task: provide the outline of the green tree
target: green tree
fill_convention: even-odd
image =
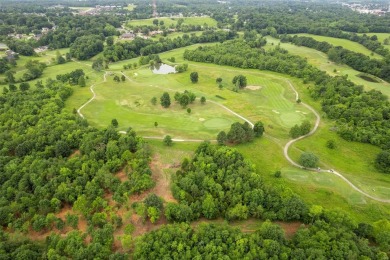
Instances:
[[[130,234],[126,234],[122,236],[121,239],[122,248],[126,251],[129,251],[132,247],[133,242],[132,241],[132,236]]]
[[[168,92],[164,92],[160,99],[160,103],[162,107],[167,108],[171,105],[171,103],[170,96]]]
[[[327,140],[326,145],[327,148],[332,149],[336,149],[337,147],[336,141],[333,139],[329,139],[331,140]]]
[[[114,37],[110,36],[106,38],[106,42],[107,46],[112,46],[114,43]]]
[[[238,75],[233,78],[232,83],[236,86],[237,86],[241,89],[246,87],[247,85],[247,78],[245,76],[241,75]]]
[[[192,72],[190,75],[191,82],[193,83],[197,83],[198,82],[198,78],[199,78],[198,72]]]
[[[113,81],[120,82],[120,79],[118,75],[115,75],[113,79],[115,80]]]
[[[163,140],[163,143],[168,146],[171,146],[173,143],[172,139],[170,135],[166,135]]]
[[[377,156],[375,160],[375,164],[376,168],[382,172],[386,173],[390,173],[390,151],[384,150],[377,155]]]
[[[301,135],[305,135],[309,133],[311,129],[311,125],[309,121],[307,120],[306,120],[302,122],[300,126],[300,133]]]
[[[227,136],[225,132],[226,131],[222,131],[218,133],[217,137],[217,141],[219,145],[224,145],[227,140]]]
[[[15,83],[15,79],[14,77],[15,71],[9,70],[5,72],[6,81],[10,84],[11,84]]]
[[[78,80],[78,85],[82,87],[85,87],[86,86],[86,82],[84,76],[80,76]]]
[[[157,103],[157,99],[158,98],[154,97],[151,99],[151,103],[154,105],[158,104]]]
[[[118,127],[118,123],[117,118],[116,120],[115,118],[111,120],[111,125],[116,128]]]
[[[255,136],[256,137],[261,137],[263,135],[264,131],[264,126],[262,122],[260,121],[259,121],[255,123],[253,129]]]
[[[179,104],[183,107],[181,108],[185,108],[190,102],[190,99],[188,95],[186,94],[180,94],[182,95],[178,94],[180,95],[178,100]]]
[[[218,84],[221,84],[223,80],[221,77],[218,77],[216,80],[217,85]]]
[[[281,177],[281,172],[282,171],[279,170],[275,171],[274,176],[274,177],[279,178]]]
[[[154,122],[154,125],[157,129],[158,123],[158,122]]]
[[[56,60],[57,64],[62,64],[66,63],[66,61],[64,57],[63,57],[59,51],[57,51],[56,54]]]
[[[97,71],[100,71],[104,69],[104,62],[103,58],[99,57],[99,58],[95,60],[92,64],[92,68]]]
[[[318,165],[319,159],[313,153],[309,152],[304,152],[300,157],[299,162],[303,167],[310,168],[316,168]]]
[[[289,133],[292,138],[294,138],[294,139],[299,137],[300,135],[301,137],[301,130],[300,128],[297,124],[295,125],[291,128]]]
[[[200,100],[201,104],[205,104],[206,100],[206,99],[203,95]]]
[[[190,114],[192,110],[190,109],[192,108],[187,108],[187,113]]]
[[[122,82],[123,82],[127,79],[126,78],[123,74],[121,77]]]
[[[22,91],[26,91],[30,89],[30,87],[29,83],[25,82],[24,82],[19,85],[19,89]]]
[[[150,219],[151,223],[153,224],[160,218],[160,214],[161,214],[160,210],[155,207],[148,207],[147,210],[147,214]]]
[[[205,198],[202,203],[202,212],[205,218],[206,217],[208,219],[212,219],[216,217],[218,213],[218,210],[213,198],[210,194],[207,194]]]

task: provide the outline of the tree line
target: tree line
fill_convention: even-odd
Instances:
[[[150,39],[145,39],[137,37],[133,41],[129,42],[118,42],[111,46],[106,46],[103,53],[106,60],[113,62],[121,60],[129,59],[137,57],[141,55],[146,56],[150,54],[155,54],[178,48],[187,46],[198,43],[214,42],[218,41],[221,42],[225,41],[229,39],[233,39],[237,34],[234,32],[229,32],[208,30],[203,32],[202,35],[198,36],[194,34],[190,35],[185,34],[181,37],[178,37],[174,39],[166,39],[162,38],[157,42]]]
[[[345,64],[359,71],[371,74],[383,79],[390,82],[390,63],[386,59],[384,60],[372,59],[366,55],[348,50],[340,46],[335,47],[332,45],[324,41],[320,42],[310,37],[293,35],[295,36],[286,35],[281,38],[281,42],[290,42],[294,44],[299,46],[303,46],[315,49],[320,51],[326,53],[331,61],[338,63]]]

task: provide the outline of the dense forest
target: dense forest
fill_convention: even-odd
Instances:
[[[100,130],[89,127],[87,122],[75,115],[63,112],[64,102],[72,93],[72,89],[59,81],[49,80],[45,86],[39,84],[35,90],[11,91],[0,97],[1,143],[0,160],[1,184],[0,217],[0,225],[10,231],[27,232],[31,229],[37,232],[43,232],[51,230],[63,230],[66,226],[77,227],[78,215],[70,215],[65,221],[55,215],[66,205],[73,205],[73,209],[86,219],[91,228],[92,244],[90,253],[84,252],[84,257],[91,254],[105,258],[111,251],[113,230],[122,221],[112,214],[103,196],[108,193],[113,194],[113,200],[120,206],[130,194],[140,192],[153,186],[149,165],[150,151],[147,144],[131,129],[121,136],[113,126]],[[114,174],[122,169],[133,178],[121,182]],[[66,238],[64,243],[71,243],[75,238],[83,240],[82,235],[76,232]],[[59,237],[53,236],[49,245],[59,243]],[[101,253],[98,245],[107,247]],[[73,258],[77,256],[66,253],[61,254]],[[30,250],[28,246],[20,251]]]

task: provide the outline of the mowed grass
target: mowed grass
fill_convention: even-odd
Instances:
[[[368,49],[364,46],[356,42],[351,41],[349,40],[331,37],[326,36],[322,36],[311,34],[296,34],[299,36],[305,36],[310,37],[318,41],[323,42],[321,41],[327,42],[335,46],[341,46],[346,49],[356,52],[361,53],[372,58],[380,59],[384,58],[380,55],[375,53]]]
[[[138,20],[132,20],[128,22],[127,21],[127,26],[133,27],[140,26],[153,26],[153,21],[154,19],[158,19],[160,21],[158,22],[163,21],[165,26],[168,27],[172,25],[175,26],[180,18],[160,17],[158,18],[142,19]],[[214,27],[217,26],[217,21],[210,17],[206,16],[201,16],[203,17],[183,17],[184,20],[183,25],[198,25],[202,26],[206,24],[210,27]]]
[[[338,76],[348,75],[348,78],[353,82],[358,85],[363,85],[366,91],[373,89],[380,91],[384,94],[390,97],[390,83],[383,81],[379,83],[371,82],[365,80],[357,76],[360,72],[351,68],[346,65],[337,64],[329,60],[326,54],[316,50],[309,48],[301,46],[297,46],[289,43],[282,43],[277,39],[271,37],[267,37],[267,44],[264,49],[271,49],[280,44],[281,47],[289,51],[291,54],[300,56],[307,59],[310,64],[322,70],[327,72],[330,76]]]

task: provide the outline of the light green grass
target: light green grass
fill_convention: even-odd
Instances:
[[[321,42],[324,41],[329,43],[335,46],[341,46],[346,49],[366,55],[372,58],[380,59],[384,58],[382,56],[371,51],[364,46],[360,44],[359,43],[344,39],[330,37],[326,36],[322,36],[310,34],[296,34],[299,36],[305,36],[310,37],[316,40]]]
[[[128,3],[127,10],[132,11],[136,8],[136,5],[134,4],[129,4]]]
[[[384,94],[390,97],[390,83],[383,81],[379,83],[371,82],[365,80],[357,76],[360,72],[351,68],[346,65],[342,65],[329,61],[327,55],[319,51],[310,48],[299,46],[294,45],[289,43],[282,43],[277,39],[271,37],[267,37],[267,44],[264,49],[269,49],[273,48],[277,45],[280,44],[281,47],[287,50],[294,55],[298,55],[307,59],[310,64],[322,70],[327,72],[330,76],[343,75],[348,75],[348,78],[353,82],[358,85],[363,85],[366,91],[367,90],[375,89],[380,91]]]
[[[210,17],[183,17],[184,20],[183,25],[198,25],[202,26],[206,24],[210,27],[214,27],[217,25],[217,21]],[[143,25],[152,26],[153,24],[153,20],[156,18],[151,18],[149,19],[134,20],[127,22],[127,26],[137,27],[135,26],[145,26]],[[168,27],[172,25],[175,27],[179,18],[160,17],[156,19],[160,20],[158,21],[163,21],[165,26]]]

